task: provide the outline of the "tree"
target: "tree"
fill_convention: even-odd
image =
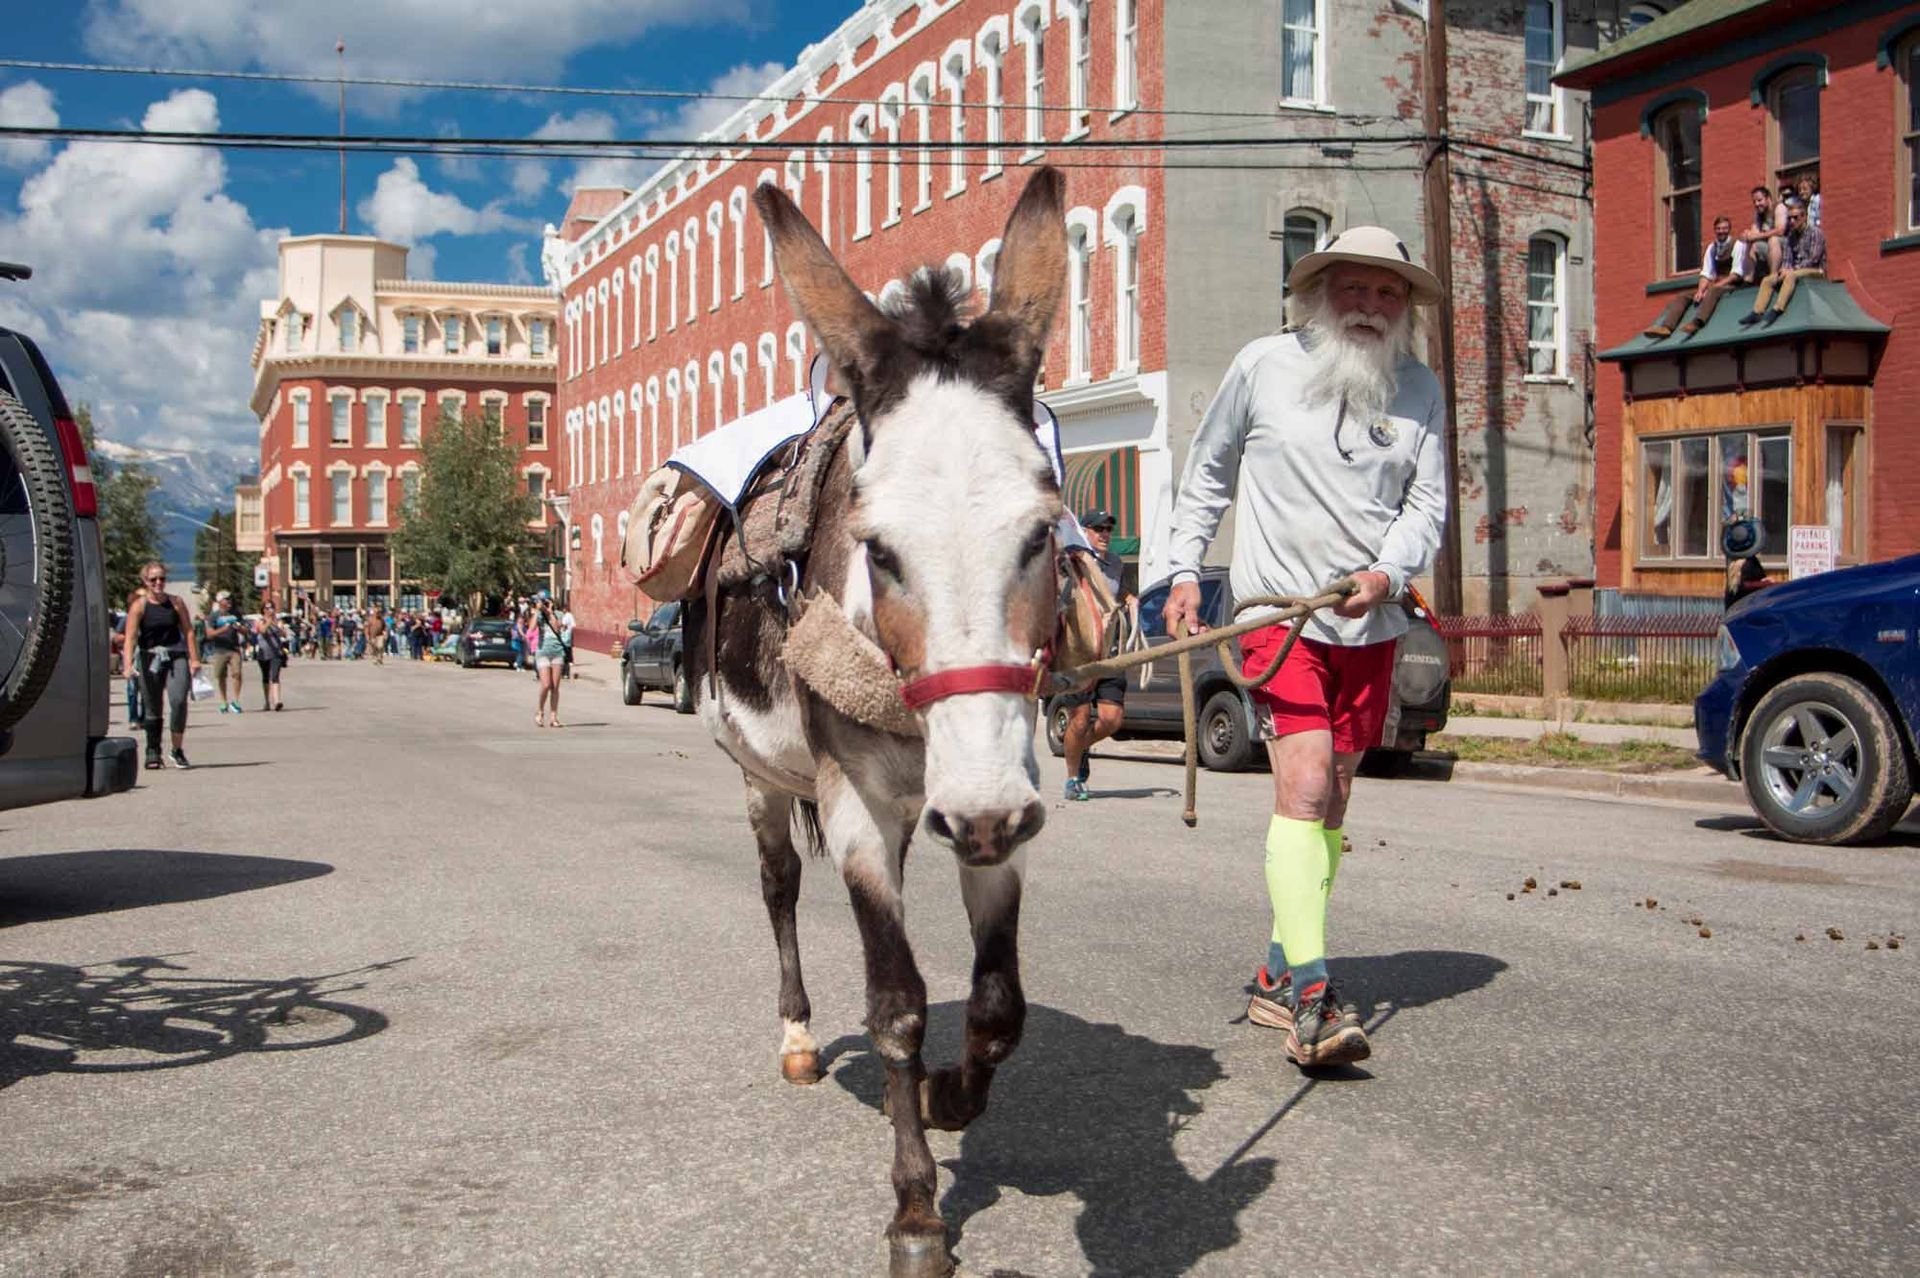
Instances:
[[[246,611],[241,605],[254,595],[249,567],[239,552],[235,538],[235,517],[232,509],[214,509],[205,522],[214,527],[201,527],[195,535],[194,560],[196,579],[211,600],[221,590],[231,591],[237,611]]]
[[[528,527],[538,514],[538,502],[528,494],[518,469],[519,453],[504,437],[496,422],[479,416],[440,419],[425,439],[418,495],[401,509],[401,521],[389,541],[398,577],[438,587],[443,594],[466,602],[470,612],[478,611],[478,601],[489,594],[505,594],[524,588],[543,556],[538,533]]]
[[[94,450],[95,430],[89,405],[83,402],[75,407],[75,419],[88,453],[90,466],[95,480],[103,554],[105,587],[109,603],[120,607],[140,585],[140,571],[146,563],[161,559],[158,521],[149,501],[160,482],[147,468],[135,462],[116,464]]]

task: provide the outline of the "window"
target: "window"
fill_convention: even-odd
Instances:
[[[1324,26],[1321,0],[1282,0],[1282,101],[1296,105],[1322,105],[1325,100],[1322,85],[1323,54],[1322,45]]]
[[[370,472],[366,479],[367,501],[367,517],[370,524],[379,525],[387,523],[387,477],[385,471],[376,469]]]
[[[1565,313],[1564,281],[1565,246],[1563,241],[1551,234],[1531,238],[1528,248],[1528,373],[1533,376],[1564,377],[1566,372],[1564,317]]]
[[[1793,183],[1803,172],[1817,174],[1820,150],[1820,84],[1815,68],[1803,67],[1780,74],[1769,84],[1767,93],[1770,110],[1769,140],[1776,183]]]
[[[529,321],[529,355],[534,358],[544,357],[548,353],[549,329],[547,319],[535,318]]]
[[[1720,535],[1727,524],[1743,518],[1759,519],[1764,531],[1760,554],[1767,559],[1785,556],[1791,512],[1791,439],[1785,427],[1764,431],[1736,431],[1643,440],[1640,497],[1643,507],[1640,552],[1641,560],[1720,560]]]
[[[357,313],[350,308],[343,308],[339,313],[337,319],[337,328],[339,348],[340,352],[355,352],[358,348],[358,334]]]
[[[337,395],[330,398],[330,443],[334,445],[347,445],[351,443],[351,423],[350,418],[351,400],[349,396]]]
[[[535,470],[527,473],[527,482],[528,494],[536,500],[544,500],[546,475],[542,472]]]
[[[1044,34],[1045,24],[1044,9],[1036,6],[1020,15],[1020,39],[1026,50],[1023,95],[1026,140],[1030,149],[1038,149],[1045,141],[1044,105],[1045,77]]]
[[[309,444],[310,423],[309,418],[310,406],[308,398],[303,395],[292,399],[293,425],[293,448],[306,448]]]
[[[1701,124],[1699,107],[1684,102],[1662,112],[1655,120],[1654,131],[1658,154],[1655,173],[1659,213],[1664,225],[1656,242],[1661,260],[1656,263],[1657,275],[1676,276],[1699,271],[1702,240],[1701,185]]]
[[[456,316],[447,316],[443,321],[444,352],[449,355],[459,355],[463,348],[462,320]]]
[[[464,416],[465,402],[464,395],[457,393],[442,393],[439,398],[439,419],[443,421],[458,421]]]
[[[349,525],[352,521],[351,490],[351,473],[346,471],[337,471],[329,475],[331,490],[331,523],[336,526]]]
[[[537,399],[528,401],[526,406],[528,426],[527,430],[529,447],[542,448],[546,446],[546,424],[547,404],[545,400]]]
[[[917,140],[923,144],[917,157],[916,180],[916,200],[914,211],[918,212],[930,206],[931,200],[933,155],[929,145],[933,140],[931,136],[931,99],[933,87],[933,71],[928,68],[911,80],[909,86],[909,105],[917,126]]]
[[[497,435],[500,430],[503,416],[504,402],[498,399],[483,399],[481,413],[482,419],[488,428]]]
[[[1072,227],[1069,232],[1069,355],[1068,378],[1071,382],[1090,379],[1091,319],[1090,278],[1091,256],[1090,236],[1084,227]]]
[[[873,179],[871,151],[866,146],[872,136],[872,117],[870,113],[860,113],[851,118],[848,127],[849,141],[855,144],[855,202],[853,238],[860,239],[869,236],[872,230],[871,213]],[[736,254],[736,280],[740,273],[739,260]]]
[[[413,508],[418,502],[420,483],[419,471],[409,470],[401,473],[402,505],[403,513]]]
[[[1140,357],[1140,336],[1141,318],[1139,301],[1138,222],[1132,209],[1122,209],[1114,218],[1117,254],[1116,271],[1116,362],[1123,370],[1132,371],[1138,368]]]
[[[1139,91],[1137,57],[1137,16],[1138,0],[1115,0],[1116,50],[1113,97],[1117,112],[1135,108],[1139,101]]]
[[[901,217],[901,152],[898,146],[901,135],[903,107],[900,100],[883,100],[880,107],[880,121],[888,141],[886,185],[886,211],[881,225],[888,226],[896,224]],[[768,256],[767,280],[771,279],[771,260]]]
[[[951,196],[965,189],[965,155],[962,149],[966,136],[964,91],[969,68],[966,46],[962,45],[958,51],[950,53],[944,68],[945,82],[949,97],[949,139],[953,146],[949,153],[949,179],[946,194]]]
[[[486,345],[487,356],[496,357],[503,355],[505,345],[504,320],[497,316],[488,318],[485,323]]]
[[[402,416],[401,445],[418,447],[421,440],[422,410],[422,401],[417,395],[402,398]]]
[[[401,318],[402,328],[402,348],[404,353],[411,354],[419,353],[421,346],[421,317],[417,315],[406,315]]]
[[[310,524],[310,482],[307,474],[297,471],[293,476],[294,516],[294,524],[303,526]]]
[[[1295,265],[1305,257],[1323,247],[1328,240],[1328,220],[1324,215],[1312,209],[1297,208],[1288,211],[1283,218],[1282,233],[1282,296],[1288,295],[1287,282]]]
[[[303,343],[304,331],[304,316],[297,312],[290,312],[283,318],[283,327],[284,349],[286,353],[297,353]]]
[[[1826,436],[1824,507],[1825,524],[1832,529],[1837,557],[1843,560],[1864,560],[1866,551],[1863,513],[1859,507],[1859,494],[1863,491],[1859,471],[1862,460],[1861,428],[1849,425],[1828,425]]]
[[[1088,0],[1068,0],[1069,28],[1072,50],[1069,84],[1070,125],[1069,136],[1086,132],[1089,126],[1088,107],[1091,77],[1091,25]]]
[[[370,447],[385,447],[387,443],[386,424],[387,398],[382,394],[366,393],[364,397],[366,429],[366,444]]]
[[[1562,19],[1559,0],[1528,0],[1525,18],[1525,33],[1526,115],[1524,128],[1526,132],[1558,136],[1563,132],[1559,94],[1551,82],[1561,57]]]
[[[1899,69],[1898,96],[1898,129],[1901,138],[1897,195],[1900,212],[1900,229],[1907,232],[1920,227],[1920,36],[1901,44],[1894,66]]]
[[[985,81],[984,139],[986,146],[982,176],[988,176],[1001,170],[1000,145],[1004,137],[1003,78],[1004,41],[1004,20],[1001,20],[1001,29],[988,31],[979,40],[979,58]]]

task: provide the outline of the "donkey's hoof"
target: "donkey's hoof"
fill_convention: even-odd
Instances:
[[[955,1263],[943,1234],[895,1234],[888,1237],[890,1255],[889,1278],[947,1278],[955,1272]]]
[[[808,1085],[818,1082],[822,1076],[818,1051],[797,1051],[784,1053],[781,1058],[781,1073],[787,1082],[799,1085]]]
[[[963,1131],[977,1114],[969,1103],[962,1086],[960,1069],[949,1067],[936,1070],[921,1081],[919,1094],[923,1125],[931,1129],[947,1131]]]

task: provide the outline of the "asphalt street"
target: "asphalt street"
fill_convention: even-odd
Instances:
[[[779,1079],[775,962],[735,770],[663,697],[625,708],[603,659],[565,694],[566,731],[534,728],[532,677],[435,665],[295,664],[285,714],[193,712],[191,772],[146,773],[131,795],[0,814],[0,1275],[883,1274],[891,1134],[878,1109],[880,1070],[861,1038],[862,962],[846,894],[824,860],[806,866],[800,944],[830,1078],[805,1089]],[[1920,1272],[1915,1061],[1920,1054],[1920,836],[1869,849],[1823,850],[1774,842],[1743,812],[1417,780],[1360,782],[1334,904],[1333,973],[1373,1027],[1375,1055],[1362,1067],[1308,1080],[1284,1060],[1281,1036],[1244,1022],[1245,988],[1269,927],[1260,867],[1269,778],[1203,775],[1199,829],[1180,824],[1177,765],[1099,758],[1089,805],[1058,803],[1060,764],[1042,755],[1051,819],[1032,849],[1022,937],[1028,1035],[972,1130],[932,1137],[962,1272],[979,1275],[1789,1273]],[[951,854],[922,842],[908,862],[909,924],[933,1000],[929,1060],[954,1059],[971,955]]]

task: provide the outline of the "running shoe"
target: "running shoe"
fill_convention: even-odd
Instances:
[[[148,750],[145,755],[145,767],[150,770],[160,770],[164,765],[162,756],[159,750]]]
[[[1084,782],[1077,778],[1070,778],[1065,781],[1064,798],[1070,801],[1088,801],[1091,797],[1086,788]]]
[[[183,750],[176,748],[168,755],[168,763],[174,768],[182,770],[190,769],[192,765],[188,761]]]
[[[1291,1032],[1294,1024],[1293,996],[1290,973],[1283,972],[1278,983],[1271,983],[1264,963],[1257,971],[1247,1013],[1249,1020],[1256,1025]]]
[[[1370,1043],[1355,1011],[1341,1007],[1332,983],[1322,983],[1303,992],[1297,1003],[1285,1050],[1289,1058],[1303,1068],[1321,1068],[1354,1063],[1370,1057]]]
[[[230,713],[230,708],[229,703],[222,703],[217,707],[218,713],[224,714]]]
[[[243,708],[236,700],[230,703],[231,712],[237,715],[243,713]]]

